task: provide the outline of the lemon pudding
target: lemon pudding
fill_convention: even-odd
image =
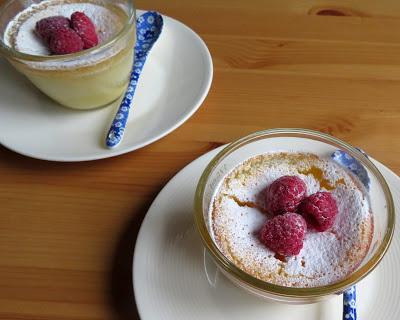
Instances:
[[[3,35],[3,39],[6,49],[17,54],[7,56],[8,60],[22,73],[30,79],[39,89],[62,105],[78,109],[89,109],[107,105],[120,97],[127,86],[133,62],[133,51],[136,38],[134,12],[133,7],[112,1],[92,0],[49,0],[33,4],[18,13],[8,22]],[[92,48],[71,54],[61,55],[52,55],[48,48],[35,32],[35,25],[41,20],[48,17],[57,16],[70,17],[75,12],[83,12],[92,20],[98,34],[99,44]]]
[[[292,287],[313,287],[331,284],[341,280],[353,272],[359,265],[368,252],[373,234],[373,218],[366,189],[354,175],[329,158],[323,158],[310,153],[275,152],[263,154],[253,157],[236,166],[231,172],[227,174],[214,194],[209,214],[210,224],[214,241],[222,253],[239,268],[257,278],[275,284]],[[291,176],[299,178],[304,182],[307,190],[305,196],[329,192],[337,202],[337,214],[331,227],[323,232],[308,227],[301,249],[297,255],[284,256],[270,249],[260,241],[260,233],[264,225],[275,217],[269,210],[266,201],[266,191],[273,182],[284,176]]]

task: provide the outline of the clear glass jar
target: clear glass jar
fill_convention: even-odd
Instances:
[[[214,157],[204,171],[198,183],[195,198],[194,218],[203,243],[209,253],[219,268],[232,282],[250,292],[264,298],[287,303],[312,303],[342,292],[362,279],[376,267],[388,249],[394,230],[395,215],[393,200],[388,186],[382,175],[373,163],[363,153],[346,143],[328,135],[319,132],[303,129],[272,129],[252,134],[230,144]],[[373,236],[368,253],[359,266],[350,276],[338,282],[323,286],[303,288],[281,286],[261,280],[243,271],[222,254],[211,234],[212,223],[209,217],[213,196],[218,187],[228,173],[239,164],[251,157],[261,154],[276,151],[309,152],[321,156],[332,154],[337,150],[343,150],[360,162],[367,171],[370,178],[370,204],[374,222]]]
[[[11,0],[5,2],[0,8],[0,52],[17,70],[23,74],[38,88],[48,96],[64,106],[76,109],[92,109],[107,105],[118,99],[126,89],[129,79],[134,57],[134,47],[136,39],[135,12],[133,1],[83,0],[69,0],[68,3],[89,3],[99,5],[112,11],[121,21],[121,28],[105,42],[93,48],[72,54],[62,55],[34,55],[17,51],[6,40],[6,29],[10,21],[20,13],[32,5],[32,1]],[[35,1],[34,5],[40,7],[41,3],[48,3],[55,5],[66,2],[62,0],[47,0],[45,1]]]

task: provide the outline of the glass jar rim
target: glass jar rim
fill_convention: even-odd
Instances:
[[[3,53],[7,58],[20,60],[30,62],[54,62],[67,60],[71,60],[79,58],[88,54],[96,54],[102,51],[111,47],[128,33],[129,33],[131,26],[135,23],[136,17],[136,11],[134,5],[134,1],[132,0],[128,2],[132,3],[131,4],[130,11],[128,18],[123,27],[120,31],[111,38],[104,43],[98,46],[78,52],[69,54],[61,55],[50,55],[46,56],[40,55],[33,55],[26,53],[20,52],[7,45],[4,41],[4,34],[0,38],[0,53]],[[0,12],[5,12],[5,10],[10,4],[17,0],[9,0],[0,5]]]
[[[278,128],[255,132],[229,144],[212,159],[203,172],[198,183],[195,194],[194,213],[194,220],[201,237],[203,243],[210,254],[219,266],[230,275],[254,289],[274,294],[281,297],[304,298],[313,298],[320,297],[341,292],[359,281],[368,275],[379,263],[387,251],[393,237],[395,222],[395,213],[393,199],[388,184],[376,166],[360,151],[345,142],[327,134],[312,130],[297,128]],[[381,243],[374,254],[364,265],[354,272],[348,277],[332,284],[322,286],[305,288],[289,287],[269,283],[252,276],[239,268],[224,255],[216,245],[208,231],[203,214],[203,197],[208,178],[220,162],[232,152],[249,142],[260,140],[266,137],[281,136],[294,136],[303,135],[303,137],[314,138],[333,143],[348,152],[369,169],[377,179],[384,193],[386,199],[388,218],[385,234]]]

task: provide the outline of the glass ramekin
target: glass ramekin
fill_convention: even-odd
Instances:
[[[232,282],[250,292],[261,297],[281,302],[302,304],[316,302],[335,294],[339,294],[365,277],[377,266],[388,249],[394,231],[395,219],[394,205],[390,190],[384,178],[377,168],[363,153],[346,143],[326,134],[306,129],[272,129],[255,133],[240,139],[230,144],[215,156],[204,171],[198,183],[195,198],[195,221],[203,243],[218,267]],[[233,263],[219,250],[210,233],[211,223],[209,217],[209,210],[213,195],[226,175],[241,162],[256,155],[274,151],[310,152],[322,156],[330,155],[337,150],[344,151],[356,159],[365,167],[371,180],[370,191],[370,203],[374,220],[374,231],[369,251],[359,267],[348,277],[338,282],[323,286],[303,288],[288,287],[277,285],[260,280],[243,271]]]
[[[32,55],[16,51],[5,43],[5,33],[8,23],[18,14],[34,3],[39,4],[44,1],[9,0],[0,6],[0,52],[19,72],[23,74],[39,89],[48,96],[64,106],[76,109],[92,109],[108,105],[119,98],[126,89],[133,63],[134,49],[136,38],[135,10],[133,0],[120,0],[116,1],[102,0],[77,0],[69,2],[89,2],[102,5],[122,15],[124,23],[120,31],[109,40],[96,47],[76,53],[64,55],[51,55],[47,56],[37,55]],[[53,0],[44,0],[49,3]]]

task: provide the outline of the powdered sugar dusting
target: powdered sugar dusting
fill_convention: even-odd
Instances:
[[[33,55],[44,56],[51,55],[47,46],[34,31],[37,22],[42,19],[52,16],[63,16],[69,18],[74,12],[79,11],[83,12],[94,22],[99,39],[99,45],[109,40],[123,28],[124,18],[121,14],[117,14],[117,8],[115,11],[108,8],[99,1],[94,0],[90,1],[54,0],[49,0],[32,5],[17,15],[7,26],[4,38],[6,44],[11,47],[20,52]],[[58,62],[54,63],[50,62],[41,64],[32,62],[32,66],[38,68],[59,68],[70,67],[76,65],[84,65],[103,60],[111,55],[118,53],[121,48],[115,48],[115,50],[110,50],[102,54],[83,61],[81,60],[70,61],[63,63]]]
[[[228,174],[214,196],[210,217],[214,239],[223,253],[241,269],[263,280],[286,286],[303,287],[324,285],[335,282],[345,277],[357,267],[367,252],[371,241],[373,224],[366,192],[353,175],[328,158],[323,159],[311,154],[291,153],[267,153],[245,161]],[[332,228],[325,232],[307,231],[303,248],[297,256],[289,257],[284,261],[275,258],[275,254],[261,243],[258,238],[258,233],[266,221],[271,218],[265,211],[264,189],[278,178],[285,175],[295,175],[301,178],[307,186],[307,195],[329,188],[338,205],[338,214]],[[315,174],[318,170],[323,173],[322,178]]]
[[[63,16],[69,18],[74,12],[79,11],[84,12],[93,22],[99,37],[100,43],[106,41],[122,28],[122,25],[119,16],[103,6],[93,3],[84,2],[70,3],[66,1],[45,1],[38,4],[34,4],[16,16],[8,25],[5,34],[5,40],[6,44],[21,52],[34,55],[51,55],[46,45],[34,32],[36,24],[39,20],[52,16]]]

